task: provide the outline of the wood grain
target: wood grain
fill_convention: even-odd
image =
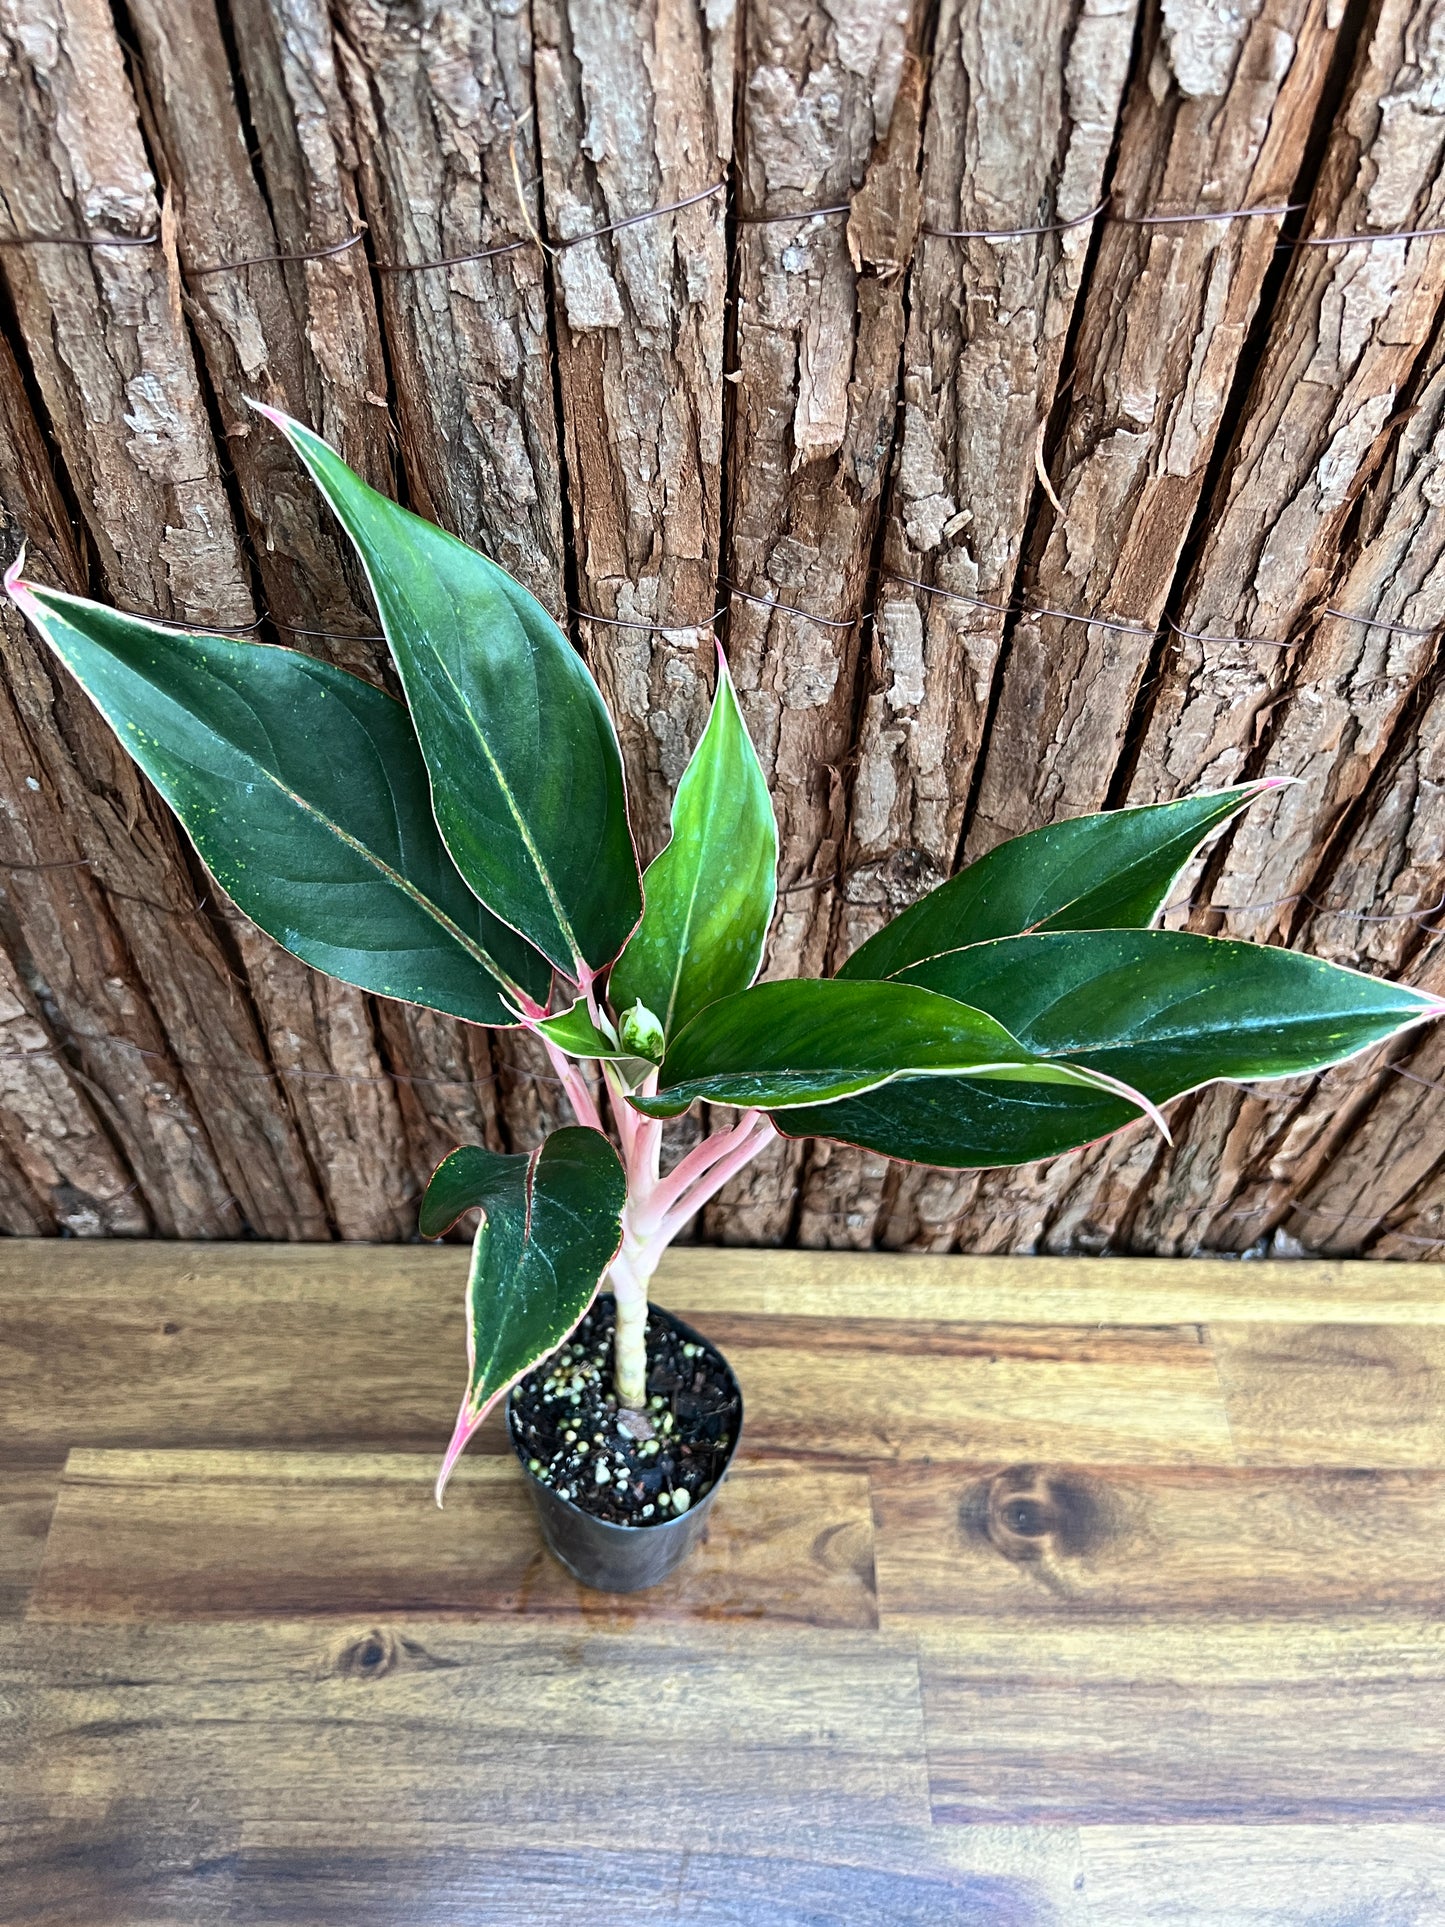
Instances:
[[[0,1869],[24,1889],[11,1914],[16,1927],[58,1927],[87,1909],[103,1908],[106,1927],[290,1926],[300,1918],[319,1927],[391,1927],[402,1895],[409,1927],[447,1927],[459,1918],[526,1927],[541,1919],[570,1927],[689,1921],[717,1927],[756,1921],[788,1927],[851,1927],[863,1905],[869,1917],[920,1927],[1092,1927],[1073,1830],[996,1828],[803,1831],[777,1848],[733,1843],[703,1852],[650,1826],[646,1845],[622,1848],[608,1829],[562,1841],[540,1821],[526,1829],[531,1845],[499,1848],[496,1829],[484,1825],[368,1826],[361,1840],[340,1824],[253,1823],[237,1829],[180,1824],[150,1836],[144,1853],[114,1818],[45,1831],[0,1829]]]
[[[644,1626],[628,1631],[501,1620],[474,1627],[409,1614],[400,1625],[334,1627],[281,1622],[167,1627],[163,1657],[147,1626],[0,1625],[0,1691],[17,1712],[2,1741],[15,1822],[100,1805],[121,1812],[143,1786],[147,1802],[200,1822],[325,1822],[344,1810],[351,1825],[473,1823],[544,1830],[550,1840],[638,1830],[706,1850],[741,1836],[777,1846],[803,1829],[925,1827],[928,1815],[916,1657],[872,1635],[719,1624],[709,1630]]]
[[[1440,1819],[1445,1812],[1442,1717],[1445,1650],[1437,1626],[1412,1617],[1361,1630],[1342,1620],[1288,1628],[1238,1622],[1153,1628],[1148,1621],[1076,1635],[1056,1624],[978,1638],[972,1626],[920,1639],[935,1823],[1129,1824],[1378,1823]]]
[[[1205,1469],[1105,1468],[1045,1463],[996,1467],[949,1465],[883,1467],[873,1471],[879,1606],[888,1628],[925,1620],[1185,1622],[1210,1615],[1251,1619],[1433,1614],[1445,1580],[1439,1543],[1445,1480],[1433,1472]]]
[[[436,1461],[423,1457],[255,1452],[77,1452],[69,1456],[41,1576],[28,1608],[30,1618],[141,1621],[308,1617],[384,1620],[412,1613],[529,1617],[553,1613],[622,1627],[674,1617],[698,1621],[741,1617],[846,1629],[877,1626],[869,1486],[866,1474],[789,1465],[737,1467],[709,1514],[705,1545],[677,1576],[639,1601],[589,1593],[543,1552],[522,1475],[512,1458],[467,1462],[449,1485],[444,1511],[431,1503]]]
[[[42,1557],[64,1466],[55,1460],[25,1458],[5,1453],[0,1454],[0,1619],[19,1616],[25,1606]]]
[[[1255,1464],[1414,1467],[1439,1465],[1445,1447],[1445,1343],[1437,1330],[1407,1336],[1388,1327],[1272,1326],[1212,1326],[1211,1336],[1236,1449],[1242,1462]]]
[[[170,1264],[146,1278],[156,1247],[145,1247],[131,1293],[97,1293],[84,1265],[18,1279],[6,1296],[10,1314],[0,1332],[0,1440],[29,1447],[297,1444],[437,1451],[444,1442],[463,1371],[462,1251],[417,1255],[409,1265],[396,1253],[350,1249],[342,1260],[294,1271],[283,1253],[250,1267],[239,1254],[221,1270]],[[769,1456],[800,1451],[838,1463],[924,1456],[1057,1456],[1067,1446],[1111,1462],[1134,1462],[1147,1440],[1170,1461],[1228,1463],[1233,1454],[1212,1358],[1193,1325],[1123,1327],[872,1320],[860,1334],[828,1317],[728,1317],[725,1292],[714,1293],[706,1329],[747,1368],[748,1451]],[[48,1337],[59,1305],[74,1305],[84,1342],[57,1349]],[[478,1439],[483,1452],[505,1449],[494,1420]],[[372,1260],[366,1317],[356,1316],[366,1259]]]
[[[1113,1927],[1292,1927],[1320,1927],[1321,1922],[1424,1923],[1445,1911],[1445,1840],[1435,1826],[1401,1825],[1202,1827],[1181,1831],[1101,1826],[1081,1830],[1082,1859],[1092,1906]]]
[[[748,1400],[745,1445],[693,1562],[656,1593],[584,1595],[542,1552],[520,1478],[495,1433],[461,1465],[441,1513],[429,1490],[453,1394],[464,1253],[454,1248],[119,1245],[39,1240],[0,1242],[0,1917],[53,1927],[488,1921],[892,1923],[1075,1927],[1177,1921],[1270,1923],[1431,1921],[1441,1874],[1428,1849],[1445,1814],[1445,1635],[1440,1624],[1444,1303],[1435,1266],[968,1260],[706,1250],[673,1253],[667,1290],[730,1352]]]

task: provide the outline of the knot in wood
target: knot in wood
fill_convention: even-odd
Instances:
[[[1081,1558],[1097,1548],[1109,1534],[1105,1510],[1091,1482],[1078,1474],[1056,1472],[1040,1466],[1022,1465],[1003,1470],[966,1493],[961,1506],[961,1523],[969,1535],[984,1538],[1006,1557],[1019,1563],[1039,1560],[1049,1553]]]

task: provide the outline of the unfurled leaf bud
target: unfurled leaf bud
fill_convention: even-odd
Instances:
[[[644,1004],[638,1002],[623,1014],[620,1021],[620,1038],[624,1047],[635,1054],[654,1062],[660,1062],[664,1054],[665,1038],[661,1020]]]

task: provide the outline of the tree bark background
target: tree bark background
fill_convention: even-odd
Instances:
[[[41,577],[160,617],[254,630],[387,680],[366,587],[293,462],[244,406],[252,395],[314,422],[362,473],[497,557],[549,605],[593,666],[618,720],[640,834],[651,855],[710,694],[717,634],[776,794],[783,861],[768,973],[829,971],[881,921],[1003,837],[1066,815],[1278,771],[1297,777],[1213,848],[1181,887],[1171,922],[1285,944],[1445,988],[1445,238],[1401,232],[1445,227],[1445,0],[721,0],[0,0],[0,542]],[[407,1238],[429,1168],[457,1141],[528,1147],[559,1113],[546,1062],[526,1045],[326,983],[289,958],[217,895],[165,811],[15,617],[0,611],[0,1228],[19,1234]],[[1445,1258],[1445,1038],[1431,1031],[1323,1077],[1182,1101],[1172,1149],[1144,1131],[1025,1171],[964,1175],[904,1169],[834,1146],[779,1146],[711,1207],[698,1235],[736,1242],[970,1250],[1299,1252]]]

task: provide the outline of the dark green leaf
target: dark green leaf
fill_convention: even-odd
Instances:
[[[480,899],[574,978],[612,962],[639,919],[642,897],[626,816],[622,766],[614,728],[585,665],[542,606],[505,571],[442,531],[371,490],[314,433],[274,410],[261,409],[288,437],[358,550],[367,572],[431,776],[433,809],[455,864]]]
[[[910,1074],[955,1075],[1026,1070],[1029,1076],[1058,1081],[1072,1074],[1041,1063],[991,1018],[954,999],[900,983],[856,983],[801,981],[758,985],[707,1007],[676,1039],[662,1064],[656,1098],[632,1098],[635,1107],[656,1118],[677,1115],[699,1098],[730,1105],[776,1110],[848,1096]]]
[[[904,979],[987,1010],[1037,1055],[1106,1071],[1159,1103],[1214,1080],[1247,1081],[1321,1070],[1445,1009],[1445,1004],[1423,993],[1288,950],[1167,931],[1125,930],[1025,935],[956,950],[913,967]]]
[[[777,1115],[778,1128],[789,1137],[819,1136],[853,1144],[896,1159],[930,1165],[972,1169],[1024,1164],[1051,1157],[1105,1137],[1141,1116],[1140,1110],[1110,1093],[1081,1085],[955,1078],[898,1081],[832,1105],[797,1108]]]
[[[577,1126],[554,1131],[532,1155],[502,1155],[471,1147],[454,1152],[435,1172],[423,1204],[423,1223],[444,1229],[462,1210],[478,1205],[484,1214],[474,1242],[467,1291],[468,1386],[438,1480],[438,1501],[455,1462],[493,1404],[524,1374],[563,1343],[585,1313],[621,1243],[627,1179],[616,1151],[601,1133]]]
[[[209,869],[242,910],[288,950],[333,978],[492,1026],[516,1021],[501,992],[545,999],[552,976],[547,962],[479,903],[448,858],[430,810],[426,771],[404,707],[357,677],[288,649],[176,631],[44,588],[13,583],[13,595],[177,814]]]
[[[911,906],[855,952],[838,974],[848,979],[891,977],[924,958],[967,945],[1036,930],[1081,930],[1148,926],[1164,906],[1173,883],[1202,840],[1264,791],[1279,786],[1279,778],[1171,802],[1083,816],[1010,839]]]
[[[668,1038],[675,1035],[705,1006],[749,985],[757,973],[775,899],[777,831],[766,782],[740,712],[725,660],[719,649],[717,687],[708,725],[679,783],[672,810],[672,837],[644,874],[644,918],[610,975],[608,997],[617,1012],[640,1002],[657,1015]]]

